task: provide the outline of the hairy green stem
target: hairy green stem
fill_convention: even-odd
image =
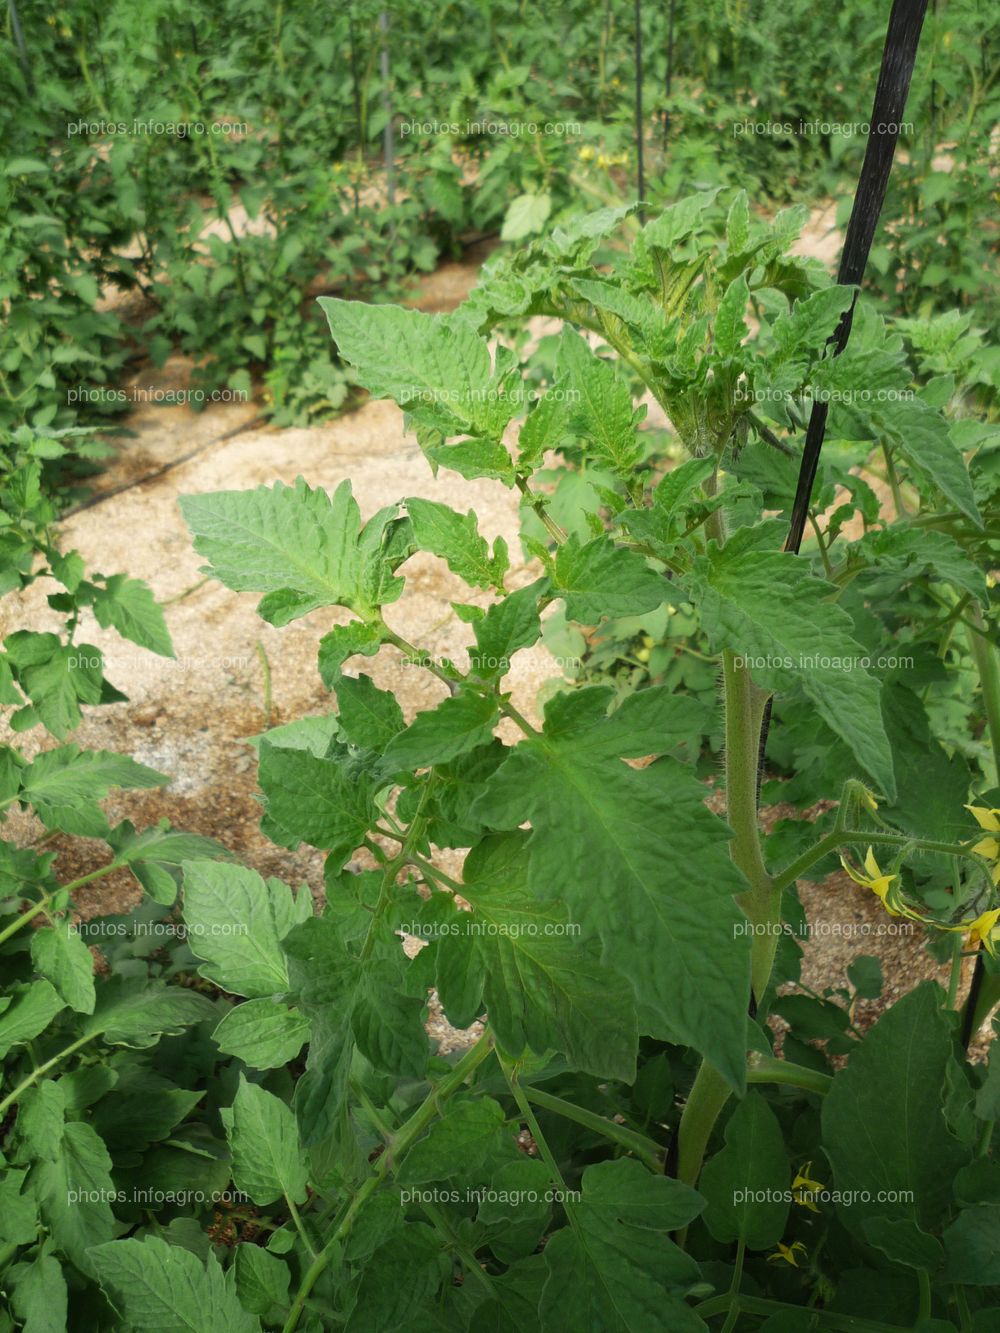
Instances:
[[[752,987],[758,1003],[762,1000],[770,975],[778,938],[776,927],[780,910],[780,894],[775,891],[765,865],[760,844],[756,789],[760,734],[767,694],[755,686],[747,669],[730,650],[723,652],[725,706],[727,820],[734,833],[730,846],[732,859],[749,883],[749,889],[737,899],[755,926],[765,928],[752,936]]]
[[[824,1096],[833,1084],[833,1077],[783,1059],[755,1054],[750,1057],[747,1072],[747,1083],[752,1084],[771,1083],[796,1087]]]
[[[633,1153],[655,1172],[662,1174],[664,1169],[664,1149],[653,1140],[633,1130],[570,1102],[529,1085],[524,1085],[524,1095],[530,1103],[564,1117],[597,1133]]]
[[[969,608],[970,626],[966,626],[967,639],[980,679],[984,707],[998,783],[1000,781],[1000,665],[996,647],[985,638],[986,628],[980,607],[974,601]]]
[[[61,1050],[25,1077],[0,1103],[0,1117],[1,1119],[9,1107],[17,1102],[24,1093],[53,1068],[101,1034],[95,1031],[78,1039]]]
[[[763,1316],[768,1316],[790,1311],[821,1321],[825,1326],[840,1333],[909,1333],[904,1327],[813,1307],[807,1310],[802,1306],[779,1301],[742,1295],[735,1300],[740,1312]],[[729,1310],[732,1297],[728,1293],[708,1299],[694,1308],[694,1312],[704,1320]]]
[[[61,892],[72,893],[77,889],[102,877],[121,867],[122,863],[115,860],[87,874],[43,894],[41,898],[0,933],[0,944],[28,925],[40,914],[44,912],[53,899]]]
[[[441,1104],[461,1087],[492,1050],[492,1036],[485,1034],[465,1054],[450,1073],[435,1087],[421,1105],[392,1138],[392,1142],[376,1163],[373,1174],[362,1183],[327,1242],[306,1271],[282,1329],[282,1333],[291,1333],[297,1326],[310,1293],[320,1277],[334,1257],[367,1199],[375,1192],[409,1149],[440,1112]]]
[[[683,1110],[679,1128],[677,1179],[693,1187],[696,1184],[710,1137],[716,1121],[732,1090],[725,1078],[708,1061],[702,1061]]]

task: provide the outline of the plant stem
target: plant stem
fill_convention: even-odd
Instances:
[[[734,834],[730,846],[731,858],[749,882],[749,890],[737,899],[755,925],[769,927],[776,925],[780,908],[780,893],[775,891],[763,860],[758,827],[756,785],[761,724],[767,695],[755,686],[748,671],[730,650],[723,652],[725,703],[727,820]],[[768,928],[753,937],[751,963],[753,992],[760,1003],[770,975],[779,932]]]
[[[504,1060],[497,1051],[497,1057],[510,1091],[527,1125],[537,1147],[540,1155],[549,1172],[552,1182],[560,1192],[560,1198],[571,1226],[576,1227],[577,1221],[570,1202],[569,1192],[557,1162],[546,1141],[519,1080],[517,1066]]]
[[[298,1234],[306,1250],[312,1259],[316,1259],[316,1252],[306,1232],[300,1215],[293,1201],[286,1191],[284,1199]]]
[[[740,1311],[738,1296],[742,1277],[746,1246],[745,1239],[739,1238],[733,1276],[729,1292],[731,1303],[729,1311],[721,1333],[732,1333],[738,1320]]]
[[[567,539],[567,534],[555,521],[547,511],[545,499],[530,489],[527,478],[519,474],[515,478],[517,487],[525,498],[556,544],[561,546]]]
[[[802,1306],[779,1301],[748,1296],[740,1294],[736,1303],[740,1312],[754,1315],[767,1316],[790,1311],[820,1320],[828,1327],[841,1333],[912,1333],[904,1327],[813,1307],[807,1310]],[[731,1298],[728,1293],[708,1299],[694,1308],[694,1312],[704,1320],[714,1315],[726,1312],[729,1308]]]
[[[979,674],[984,706],[998,783],[1000,780],[1000,664],[996,648],[984,636],[986,628],[979,605],[973,601],[968,613],[973,628],[966,629],[969,646]]]
[[[22,1095],[51,1069],[101,1034],[95,1031],[78,1039],[60,1051],[25,1077],[0,1103],[0,1118],[4,1115],[8,1108],[19,1100]]]
[[[731,1092],[731,1087],[721,1074],[706,1061],[702,1061],[682,1114],[678,1133],[679,1145],[677,1179],[693,1187],[697,1182],[705,1152],[714,1125]]]
[[[785,1060],[761,1055],[752,1055],[747,1070],[747,1084],[771,1083],[798,1087],[810,1092],[825,1096],[834,1082],[831,1076]]]
[[[542,1108],[564,1117],[599,1134],[633,1153],[655,1172],[662,1174],[664,1169],[663,1159],[664,1149],[652,1139],[582,1107],[529,1085],[524,1085],[524,1094],[528,1101]]]
[[[113,861],[92,872],[56,889],[44,893],[40,899],[2,931],[0,931],[0,945],[9,938],[26,926],[48,907],[53,898],[60,892],[72,893],[77,889],[121,867],[121,862]]]
[[[359,956],[359,961],[363,962],[369,958],[376,944],[378,928],[390,901],[396,875],[409,861],[414,844],[422,834],[425,821],[423,813],[435,781],[433,773],[425,781],[417,809],[396,854],[385,864],[379,894]]]
[[[296,1328],[312,1288],[338,1251],[341,1241],[346,1237],[365,1202],[379,1187],[412,1145],[439,1113],[442,1103],[461,1087],[492,1050],[492,1036],[485,1034],[468,1051],[394,1136],[391,1144],[378,1160],[373,1174],[362,1183],[328,1241],[307,1269],[283,1326],[282,1333],[291,1333]]]
[[[952,1009],[957,1008],[957,996],[960,983],[963,957],[963,943],[961,934],[956,934],[953,945],[947,1000],[947,1008]]]
[[[918,1327],[931,1318],[931,1286],[929,1273],[921,1267],[917,1272],[917,1276],[919,1291],[919,1305],[917,1319]]]

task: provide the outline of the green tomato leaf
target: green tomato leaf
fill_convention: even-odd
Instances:
[[[237,1187],[259,1205],[266,1205],[284,1196],[297,1204],[304,1202],[307,1192],[308,1170],[292,1111],[282,1100],[241,1076],[238,1090],[231,1108],[222,1108],[221,1113],[233,1159],[233,1178]]]
[[[565,904],[540,898],[528,889],[529,863],[526,834],[519,832],[488,838],[471,851],[464,862],[462,894],[472,911],[453,910],[437,927],[437,985],[443,1008],[457,1026],[467,1026],[481,1013],[483,1001],[499,1043],[516,1058],[527,1048],[542,1056],[551,1048],[564,1054],[575,1068],[628,1083],[634,1079],[638,1036],[634,994],[628,981],[603,962],[592,942],[581,942],[569,921]]]
[[[631,480],[642,451],[636,427],[645,415],[645,408],[634,409],[629,389],[610,362],[597,356],[578,333],[566,327],[560,343],[559,360],[560,379],[571,395],[568,399],[571,406],[570,421],[572,430],[581,437],[591,457],[608,467],[622,479]]]
[[[345,606],[367,619],[378,605],[397,599],[403,584],[391,572],[409,552],[405,542],[400,550],[388,511],[380,511],[362,531],[359,511],[349,481],[342,482],[331,499],[324,490],[310,488],[300,477],[293,488],[280,483],[247,491],[233,491],[181,497],[182,512],[195,540],[195,550],[210,562],[202,568],[232,590],[266,593],[257,610],[269,622],[280,627],[322,606]]]
[[[210,1254],[204,1261],[189,1250],[148,1234],[143,1240],[128,1239],[95,1246],[91,1254],[92,1264],[102,1285],[131,1328],[153,1330],[162,1333],[208,1333],[224,1329],[229,1333],[260,1333],[260,1320],[242,1308],[235,1290],[226,1279],[217,1260]]]
[[[553,592],[565,600],[567,615],[579,623],[597,625],[605,616],[612,619],[641,614],[655,609],[666,600],[669,589],[663,578],[652,570],[643,555],[616,545],[606,536],[597,537],[583,545],[572,535],[557,551],[553,574]]]
[[[741,1091],[745,1081],[745,1022],[749,981],[749,944],[735,929],[743,917],[732,896],[746,887],[727,854],[728,828],[704,807],[704,787],[677,762],[669,758],[637,771],[611,753],[625,736],[641,747],[670,748],[671,736],[638,738],[627,723],[601,717],[608,700],[603,690],[553,698],[546,710],[544,735],[521,742],[487,783],[472,812],[493,828],[516,828],[529,820],[533,830],[529,845],[529,887],[539,898],[562,897],[572,920],[603,940],[603,960],[635,986],[641,1032],[696,1047]]]
[[[280,1068],[294,1060],[309,1037],[309,1021],[295,1009],[276,1003],[270,998],[256,998],[236,1006],[225,1016],[213,1033],[213,1037],[222,1052],[236,1057],[254,1069]]]
[[[822,1107],[823,1148],[832,1165],[838,1191],[856,1193],[850,1205],[839,1205],[848,1224],[858,1226],[871,1217],[914,1221],[930,1233],[937,1230],[950,1205],[952,1179],[972,1154],[949,1131],[942,1109],[947,1068],[952,1056],[953,1031],[940,1005],[941,992],[933,983],[924,982],[896,1003],[879,1020],[852,1055],[846,1068],[838,1072]],[[888,1201],[877,1201],[880,1193],[888,1195]]]
[[[417,547],[445,560],[452,571],[470,585],[486,589],[493,588],[502,594],[504,590],[503,577],[510,566],[506,544],[499,536],[494,542],[494,551],[491,557],[487,541],[479,534],[475,512],[471,511],[463,515],[438,502],[410,497],[405,503],[411,520]]]
[[[762,1250],[774,1245],[784,1234],[790,1203],[781,1198],[758,1201],[761,1193],[779,1194],[789,1189],[789,1167],[781,1128],[774,1113],[761,1094],[751,1091],[737,1106],[725,1126],[725,1147],[706,1163],[699,1181],[699,1192],[709,1201],[704,1216],[705,1224],[715,1239],[724,1242],[743,1240],[750,1250]]]
[[[107,578],[102,586],[96,585],[92,605],[98,623],[104,628],[114,627],[122,637],[164,657],[172,658],[175,654],[162,610],[145,582],[118,574]]]
[[[547,1333],[565,1329],[600,1329],[608,1333],[648,1333],[649,1329],[669,1327],[672,1333],[703,1333],[706,1326],[682,1298],[700,1279],[698,1264],[669,1240],[667,1233],[688,1224],[705,1206],[698,1194],[670,1177],[655,1176],[633,1159],[623,1158],[586,1167],[582,1180],[582,1200],[570,1204],[575,1225],[556,1231],[543,1251],[548,1274],[541,1301],[542,1328]]]
[[[95,1005],[94,970],[94,959],[79,933],[71,927],[66,919],[38,929],[32,933],[31,952],[33,965],[40,974],[49,980],[65,1003],[78,1012],[92,1013]]]
[[[897,792],[892,757],[880,709],[880,682],[860,665],[867,652],[852,636],[852,624],[847,613],[828,600],[835,588],[810,574],[807,564],[791,553],[753,548],[760,537],[759,529],[737,531],[722,548],[712,541],[707,555],[697,558],[693,570],[684,580],[700,610],[702,622],[716,650],[726,648],[745,661],[755,682],[774,692],[800,687],[825,722],[849,745],[856,759],[891,799]]]
[[[261,999],[288,990],[288,969],[280,942],[293,926],[313,914],[312,897],[304,887],[294,899],[287,885],[271,877],[267,881],[248,867],[202,861],[184,863],[184,914],[189,948],[203,961],[200,973],[230,993]]]
[[[411,725],[392,740],[384,752],[384,766],[388,772],[406,771],[448,762],[490,741],[494,727],[499,719],[498,705],[492,697],[466,691],[447,698],[435,708],[420,713]]]

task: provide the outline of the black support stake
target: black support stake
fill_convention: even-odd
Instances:
[[[838,282],[845,285],[861,285],[884,200],[909,89],[928,0],[893,0],[871,116],[869,134],[838,273]],[[785,550],[796,554],[800,550],[827,423],[828,403],[813,403],[804,446]],[[856,296],[830,339],[833,355],[839,355],[847,345],[853,321]],[[759,800],[771,714],[771,700],[768,700],[763,718],[758,755],[757,794]]]
[[[645,205],[644,154],[642,80],[643,76],[642,55],[641,0],[635,0],[635,131],[637,158],[637,177],[639,208],[638,215],[641,224],[645,225],[646,218]]]
[[[866,150],[847,230],[838,275],[839,284],[859,285],[863,277],[885,196],[928,0],[894,0],[890,17],[871,117]],[[814,403],[810,417],[785,549],[797,553],[801,544],[826,427],[828,403]],[[856,297],[830,340],[835,356],[847,346],[853,320]]]

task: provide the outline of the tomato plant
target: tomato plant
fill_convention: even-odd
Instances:
[[[834,362],[826,340],[855,294],[788,252],[802,214],[756,223],[741,192],[720,213],[712,194],[688,199],[654,217],[625,250],[608,247],[627,210],[600,210],[492,268],[466,304],[449,317],[326,299],[332,335],[364,387],[403,406],[431,465],[519,490],[546,536],[529,539],[538,575],[512,587],[510,551],[481,535],[475,515],[413,496],[363,517],[347,481],[332,494],[298,483],[185,497],[182,509],[208,571],[233,591],[262,593],[259,614],[275,626],[335,607],[317,655],[337,709],[265,732],[258,742],[264,832],[282,847],[305,843],[325,853],[325,903],[233,863],[186,858],[182,910],[200,973],[226,1000],[208,1055],[225,1096],[210,1095],[254,1234],[233,1227],[226,1272],[172,1224],[79,1247],[72,1262],[101,1288],[126,1327],[351,1328],[988,1329],[995,1320],[997,1196],[990,1147],[997,1110],[996,1061],[975,1066],[965,1054],[958,965],[963,952],[993,954],[1000,804],[988,778],[935,736],[918,686],[926,659],[888,615],[885,581],[930,643],[945,621],[968,632],[993,740],[997,633],[987,577],[997,509],[986,427],[950,418],[914,379],[901,339],[862,305],[851,347]],[[709,810],[698,764],[716,709],[686,691],[651,685],[621,697],[601,683],[566,689],[550,698],[539,726],[515,707],[505,681],[513,654],[537,642],[554,603],[577,626],[646,613],[685,600],[719,669],[726,817]],[[928,981],[895,1002],[866,1034],[852,1023],[853,1002],[881,988],[872,960],[852,964],[849,989],[812,997],[797,987],[795,883],[839,859],[891,917],[922,927],[957,960],[950,994]],[[806,768],[827,813],[797,822],[795,837],[763,837],[757,791],[761,721],[766,700],[775,700],[774,744],[810,725],[826,762]],[[435,555],[470,589],[453,610],[469,628],[468,664],[440,661],[392,628],[413,552]],[[832,396],[830,443],[813,508],[817,539],[798,556],[781,551],[796,469],[787,451],[801,397]],[[562,530],[536,477],[548,453],[569,441],[606,474],[583,535]],[[519,356],[487,336],[494,323],[544,313],[563,320],[554,381],[527,405]],[[385,654],[434,678],[440,701],[409,719],[364,663]],[[623,367],[670,413],[688,457],[665,470],[643,443],[643,416]],[[452,1023],[478,1033],[457,1060],[434,1054],[423,1021],[432,986]],[[904,503],[891,518],[874,506],[863,473],[876,452],[889,459]],[[920,594],[929,570],[947,609],[929,614]],[[973,1023],[995,1003],[992,961]],[[442,869],[441,848],[461,854],[461,872]],[[791,1029],[781,1050],[770,1016]]]

